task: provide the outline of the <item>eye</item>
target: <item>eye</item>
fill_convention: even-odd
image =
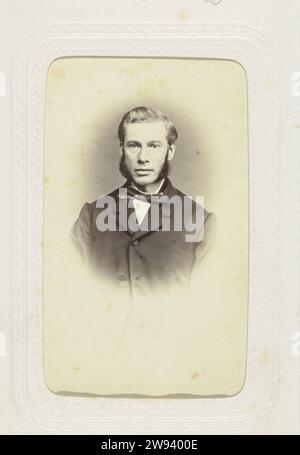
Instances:
[[[154,149],[155,149],[160,147],[160,144],[152,143],[151,145],[150,143],[150,147]]]
[[[128,142],[127,147],[131,149],[136,149],[138,147],[137,143],[129,143]]]

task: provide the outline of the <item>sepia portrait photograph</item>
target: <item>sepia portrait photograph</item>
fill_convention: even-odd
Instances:
[[[223,397],[236,395],[242,390],[246,375],[248,294],[248,143],[247,76],[239,62],[217,59],[69,57],[55,60],[48,69],[46,99],[44,161],[44,369],[46,386],[55,394],[82,396],[185,397]]]

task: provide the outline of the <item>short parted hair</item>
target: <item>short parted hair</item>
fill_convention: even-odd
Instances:
[[[126,131],[126,125],[134,123],[146,123],[156,121],[161,121],[165,124],[168,144],[170,145],[174,144],[177,139],[178,135],[177,130],[175,126],[168,117],[158,110],[153,108],[149,108],[144,106],[140,106],[134,108],[129,111],[123,116],[119,125],[118,131],[118,135],[121,146],[124,142]]]

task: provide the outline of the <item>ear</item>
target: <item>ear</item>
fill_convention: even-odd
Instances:
[[[173,159],[175,152],[175,144],[173,144],[169,146],[167,154],[168,154],[167,157],[168,161],[171,161]]]

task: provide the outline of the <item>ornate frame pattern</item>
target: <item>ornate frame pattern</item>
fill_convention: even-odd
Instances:
[[[212,433],[245,432],[258,419],[265,415],[275,402],[279,383],[279,365],[277,354],[279,344],[278,327],[280,314],[278,272],[279,261],[278,238],[278,167],[279,141],[278,135],[277,66],[272,49],[264,37],[247,26],[197,23],[177,25],[170,23],[153,24],[119,23],[112,24],[90,23],[57,24],[34,32],[20,43],[13,58],[12,166],[11,192],[12,220],[11,244],[12,262],[11,313],[12,380],[11,389],[14,403],[21,414],[39,426],[61,432],[73,430],[79,432],[128,433],[176,433]],[[64,56],[84,56],[210,58],[235,60],[243,66],[247,74],[249,117],[249,230],[250,234],[249,255],[249,316],[247,373],[244,387],[238,395],[228,398],[186,398],[159,399],[66,397],[55,395],[47,389],[43,379],[43,153],[44,127],[44,103],[48,68],[54,60]],[[266,84],[270,78],[277,83],[270,88]]]

